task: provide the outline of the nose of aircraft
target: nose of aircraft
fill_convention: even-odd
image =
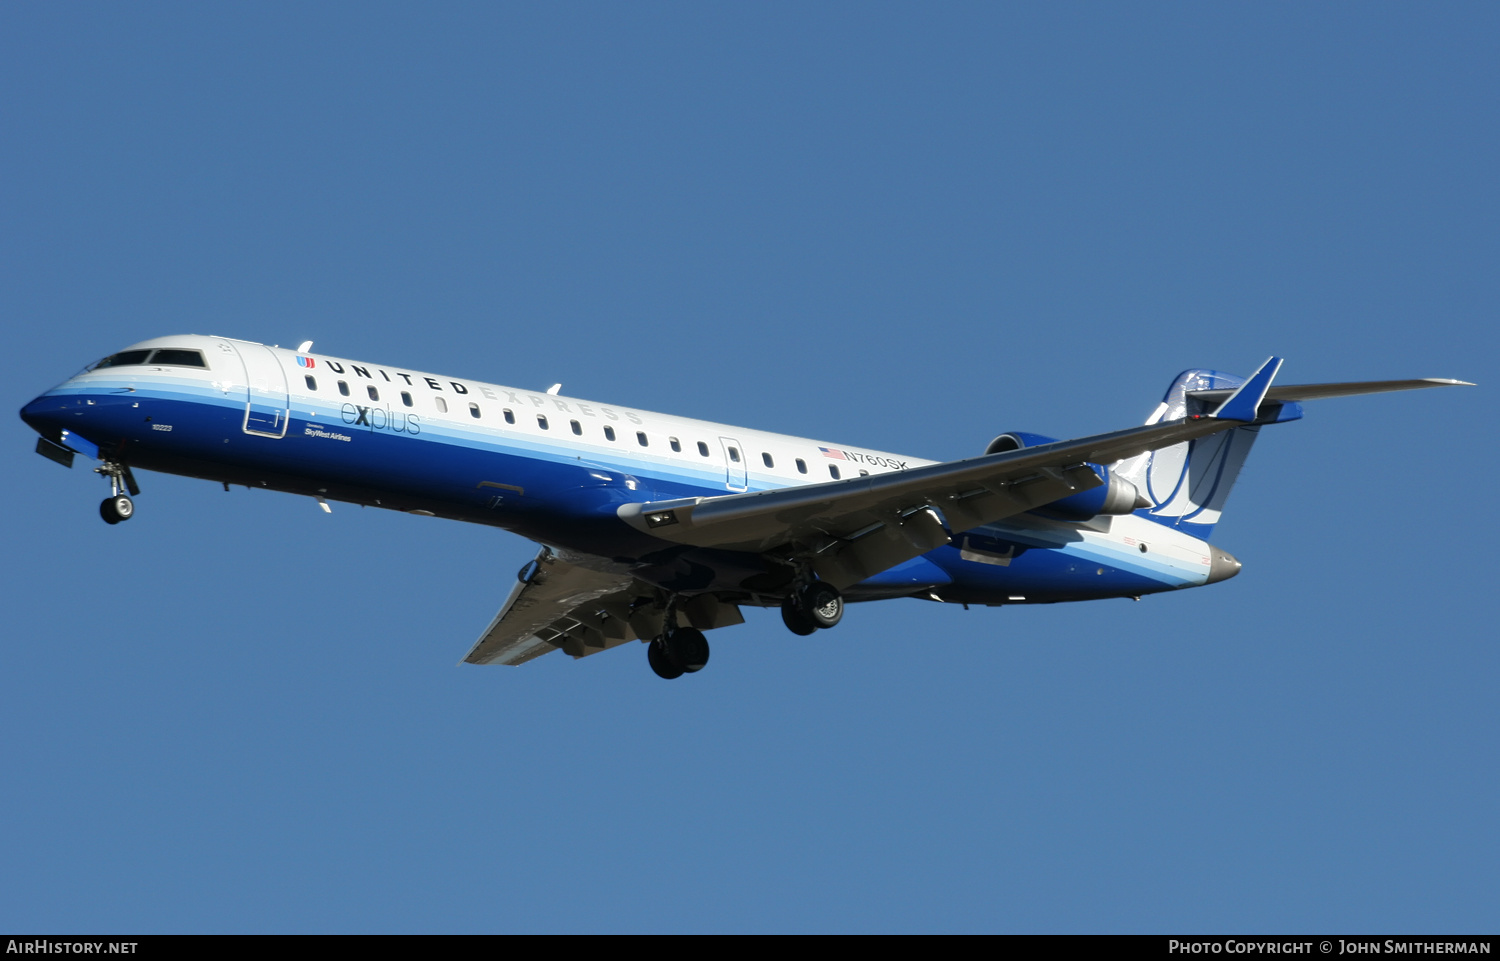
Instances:
[[[45,436],[50,436],[63,426],[64,416],[64,400],[48,392],[36,398],[24,406],[20,411],[20,417],[28,426]]]

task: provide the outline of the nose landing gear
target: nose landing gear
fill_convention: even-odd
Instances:
[[[105,499],[100,505],[100,515],[106,523],[113,525],[129,519],[134,514],[134,505],[130,497],[120,494]]]
[[[130,495],[139,495],[140,491],[128,466],[122,462],[105,461],[101,467],[95,468],[95,472],[108,477],[111,485],[111,495],[100,504],[100,515],[106,523],[113,525],[129,519],[134,513],[133,500],[124,492],[128,491]]]

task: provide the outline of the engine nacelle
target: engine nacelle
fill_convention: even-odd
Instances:
[[[1016,450],[1028,447],[1033,447],[1057,442],[1059,439],[1025,432],[1016,431],[1003,434],[992,440],[984,451],[986,455]]]
[[[1073,494],[1042,506],[1039,511],[1072,519],[1085,520],[1100,515],[1123,515],[1153,504],[1133,484],[1101,465],[1091,463],[1087,464],[1104,483],[1088,490]],[[990,442],[984,453],[992,454],[1055,443],[1055,438],[1018,431],[1000,435]]]

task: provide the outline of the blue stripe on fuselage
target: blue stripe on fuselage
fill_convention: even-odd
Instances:
[[[119,457],[138,467],[405,510],[418,510],[503,528],[545,543],[612,558],[713,556],[724,552],[696,551],[653,539],[618,521],[614,511],[622,503],[726,493],[724,464],[716,456],[696,465],[692,455],[668,456],[628,448],[593,450],[562,435],[558,440],[437,418],[406,419],[401,408],[364,406],[315,402],[294,395],[286,436],[273,438],[244,433],[244,392],[226,392],[191,378],[105,379],[93,376],[86,384],[64,385],[27,406],[28,417],[63,426],[99,445],[103,455]],[[1035,601],[1133,595],[1188,585],[1180,570],[1149,556],[1135,556],[1118,544],[1024,526],[1020,522],[980,528],[925,556],[953,582],[942,589],[944,598],[985,603],[1020,595]],[[963,559],[963,545],[984,539],[1023,548],[1005,565]],[[761,569],[758,560],[722,558],[723,566],[741,572]],[[770,489],[785,482],[749,473],[749,490]]]

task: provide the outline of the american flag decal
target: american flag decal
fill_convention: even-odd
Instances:
[[[842,451],[825,447],[818,447],[825,457],[840,460],[848,460]]]

